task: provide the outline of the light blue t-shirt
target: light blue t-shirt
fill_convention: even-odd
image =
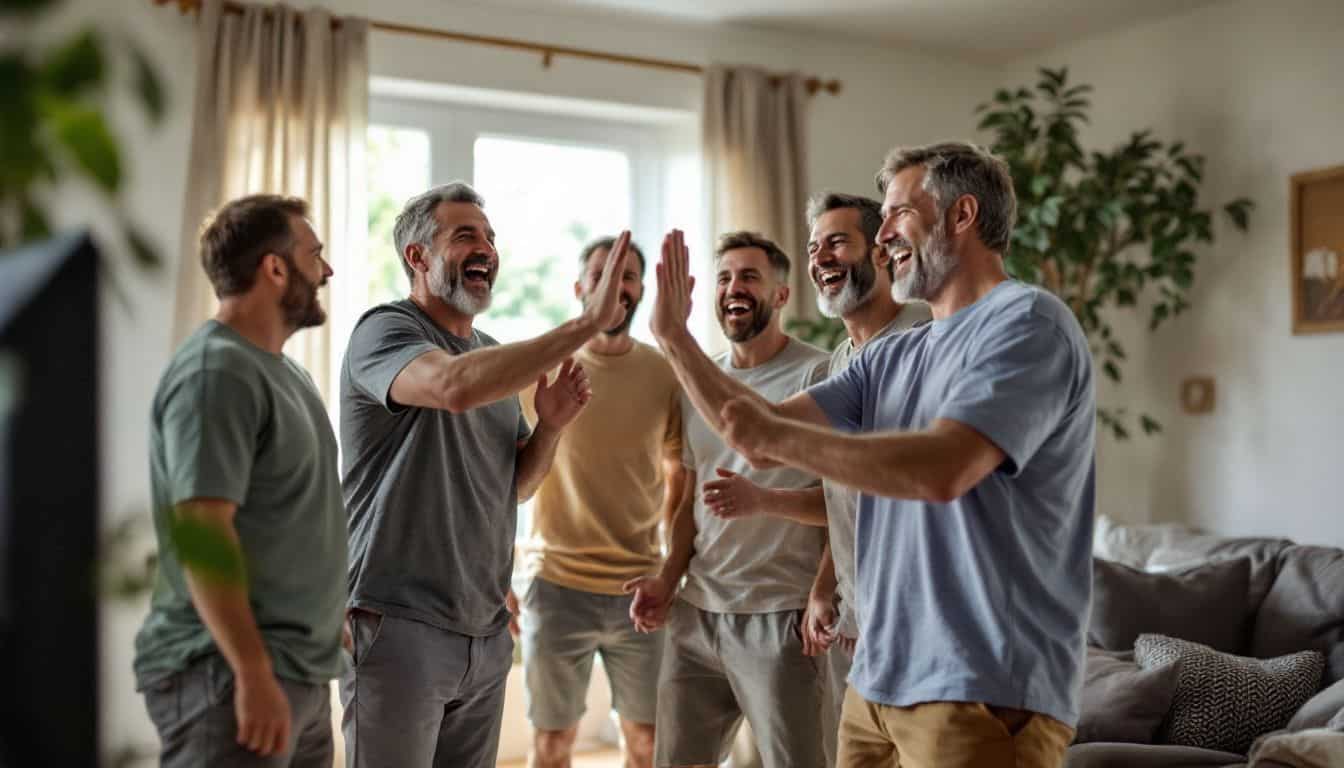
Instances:
[[[807,390],[838,429],[857,432],[922,430],[938,419],[956,420],[973,428],[1003,450],[1007,460],[964,496],[948,504],[860,495],[856,540],[861,635],[850,677],[851,685],[867,700],[896,707],[934,701],[970,701],[1043,713],[1071,726],[1076,725],[1091,591],[1091,544],[1094,508],[1095,400],[1091,356],[1084,333],[1066,305],[1046,291],[1007,280],[972,305],[948,317],[868,345],[846,370]]]

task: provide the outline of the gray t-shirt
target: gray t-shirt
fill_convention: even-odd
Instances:
[[[742,456],[729,448],[697,412],[687,396],[683,395],[682,410],[684,417],[683,463],[697,473],[694,514],[697,531],[682,598],[704,611],[743,614],[804,609],[825,541],[824,529],[764,515],[725,521],[711,514],[703,504],[702,484],[718,477],[715,470],[721,466],[767,488],[798,489],[817,485],[817,478],[790,467],[754,470]],[[788,398],[826,376],[827,353],[800,341],[792,339],[772,360],[748,369],[733,368],[730,352],[714,360],[728,374],[774,403]]]
[[[859,630],[853,585],[855,564],[855,521],[858,497],[857,492],[845,486],[823,479],[831,553],[837,578],[837,593],[840,598],[839,632],[846,637],[857,639]],[[901,332],[932,320],[931,310],[928,304],[916,301],[903,304],[897,316],[866,343],[871,343],[888,335]],[[846,368],[857,351],[851,339],[847,337],[832,351],[829,367],[829,375],[834,375]]]
[[[348,579],[351,605],[471,636],[488,636],[503,630],[509,621],[505,603],[511,573],[516,522],[515,468],[519,443],[530,435],[516,395],[460,413],[402,406],[390,400],[394,378],[414,359],[439,348],[458,355],[498,342],[477,330],[467,340],[446,332],[410,300],[400,300],[370,309],[357,323],[349,343],[340,379],[343,488],[349,515],[350,555]]]
[[[337,465],[337,445],[323,403],[307,372],[291,359],[260,349],[226,325],[210,320],[188,338],[176,352],[160,380],[151,411],[150,472],[159,561],[149,615],[137,636],[134,666],[138,687],[145,687],[186,667],[192,660],[218,650],[191,599],[181,564],[171,544],[170,529],[175,505],[193,499],[222,499],[238,504],[234,520],[246,568],[249,601],[278,678],[323,685],[343,670],[340,642],[346,592],[342,580],[346,559],[345,517]]]

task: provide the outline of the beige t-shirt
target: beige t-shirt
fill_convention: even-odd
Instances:
[[[526,573],[568,588],[601,594],[620,595],[625,581],[651,572],[660,560],[659,515],[664,494],[663,459],[678,460],[682,451],[681,389],[670,366],[655,348],[638,342],[624,355],[597,355],[582,349],[573,356],[586,370],[594,396],[562,434],[552,467],[535,495],[530,535],[523,548]],[[529,424],[535,425],[534,388],[530,387],[519,395]]]

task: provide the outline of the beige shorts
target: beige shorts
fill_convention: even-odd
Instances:
[[[851,688],[846,692],[839,734],[838,767],[843,768],[1053,768],[1063,765],[1065,751],[1074,737],[1074,729],[1050,717],[1038,713],[971,702],[931,702],[908,707],[887,706],[867,701]]]

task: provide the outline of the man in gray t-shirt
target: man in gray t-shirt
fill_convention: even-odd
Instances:
[[[340,381],[343,488],[349,515],[350,554],[348,574],[353,663],[341,682],[347,756],[350,766],[493,766],[496,757],[506,680],[513,648],[506,605],[512,562],[517,500],[531,496],[549,468],[561,432],[591,397],[585,372],[568,357],[595,334],[624,320],[620,283],[629,235],[625,232],[608,253],[594,297],[578,318],[534,339],[503,346],[473,327],[474,316],[487,309],[500,262],[481,197],[460,181],[430,190],[408,202],[395,224],[396,246],[411,284],[410,298],[372,308],[358,321],[347,350]],[[536,428],[530,431],[523,419],[517,393],[535,383]],[[544,378],[558,366],[553,382]]]
[[[328,684],[342,671],[341,626],[346,594],[342,579],[346,558],[345,516],[340,493],[336,442],[322,401],[308,373],[280,351],[286,339],[300,328],[322,324],[326,317],[316,292],[331,274],[301,199],[257,194],[230,202],[216,213],[201,235],[201,260],[221,302],[217,314],[182,343],[160,379],[151,414],[150,471],[159,558],[150,612],[136,638],[135,676],[162,743],[162,766],[331,766],[333,750]]]
[[[805,651],[810,655],[823,655],[827,663],[827,700],[822,719],[827,766],[835,764],[839,718],[858,634],[854,585],[856,491],[823,479],[822,488],[810,495],[767,487],[740,476],[711,482],[705,487],[714,497],[709,509],[718,517],[735,520],[761,514],[808,525],[826,526],[827,546],[812,582],[802,629]],[[930,308],[923,302],[897,303],[892,294],[892,260],[875,240],[881,223],[880,204],[870,198],[827,192],[810,200],[807,213],[811,233],[808,245],[810,275],[817,292],[818,305],[823,315],[841,318],[848,334],[831,353],[828,375],[843,371],[859,348],[882,337],[906,330],[931,320]]]
[[[674,525],[670,552],[659,574],[632,582],[637,594],[630,611],[637,627],[651,630],[667,620],[667,638],[659,684],[655,748],[657,766],[713,765],[722,761],[743,716],[748,721],[765,766],[816,766],[824,760],[820,723],[824,673],[804,652],[800,630],[808,593],[825,541],[822,527],[759,518],[731,519],[711,512],[717,493],[711,484],[681,508]],[[788,300],[788,258],[775,244],[753,233],[738,232],[722,237],[716,255],[716,312],[733,349],[713,362],[726,375],[774,402],[801,392],[825,373],[826,353],[783,334],[778,312]],[[683,458],[691,488],[697,479],[740,477],[790,493],[816,495],[818,482],[812,476],[786,468],[754,470],[724,443],[688,401],[683,402],[684,424]],[[663,251],[680,247],[666,242]]]

